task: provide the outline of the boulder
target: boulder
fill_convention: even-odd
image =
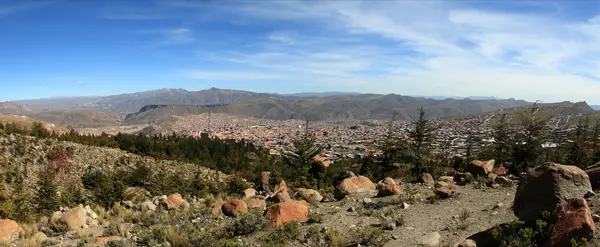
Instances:
[[[497,167],[492,170],[492,173],[497,175],[499,176],[503,176],[507,174],[507,169],[505,167],[499,166],[501,167]]]
[[[85,205],[86,215],[89,217],[94,220],[98,219],[98,215],[93,211],[89,205],[87,205],[86,207]]]
[[[474,160],[466,166],[466,171],[470,173],[476,177],[479,176],[486,176],[493,170],[495,162],[496,161],[492,159],[487,161]]]
[[[419,182],[427,185],[433,186],[435,184],[435,180],[434,180],[432,175],[428,173],[424,173],[420,179]]]
[[[455,246],[457,247],[477,247],[477,245],[475,241],[470,239],[465,239],[467,240],[462,241]]]
[[[295,190],[294,197],[297,199],[301,198],[302,199],[310,203],[315,203],[320,202],[323,200],[323,196],[321,196],[319,192],[313,189],[310,189],[300,188]]]
[[[254,197],[256,195],[257,191],[253,188],[250,188],[246,189],[242,191],[242,196],[243,194],[244,199]]]
[[[7,219],[2,219],[4,220],[0,220],[0,241],[9,242],[10,242],[18,238],[19,238],[20,233],[24,231],[23,230],[15,221]]]
[[[274,189],[274,193],[266,199],[268,200],[268,201],[276,203],[282,202],[291,201],[291,197],[289,195],[288,188],[285,181],[283,179],[278,186]]]
[[[501,176],[497,176],[494,180],[494,183],[498,184],[503,187],[512,187],[514,186],[514,182],[511,180],[505,177]]]
[[[442,176],[438,178],[438,181],[442,181],[446,182],[451,183],[454,181],[454,177],[452,176]]]
[[[451,197],[455,194],[459,192],[460,188],[457,185],[440,181],[435,183],[434,188],[435,186],[435,190],[434,192],[436,196],[437,197],[441,199],[446,199]]]
[[[600,189],[600,167],[594,167],[596,168],[591,168],[586,170],[587,175],[588,174],[591,184],[593,190],[597,190]]]
[[[266,210],[265,214],[269,221],[267,225],[270,229],[279,226],[280,226],[284,223],[293,221],[304,222],[307,220],[308,210],[309,206],[307,202],[303,200],[298,201],[290,201],[278,203],[270,206]]]
[[[333,186],[336,187],[341,183],[344,179],[352,177],[356,177],[356,176],[353,172],[349,171],[345,171],[343,172],[338,174],[334,176],[333,181]]]
[[[421,244],[425,246],[438,246],[440,242],[441,235],[437,232],[432,232],[421,237]]]
[[[270,184],[270,175],[271,173],[266,171],[262,171],[264,172],[261,172],[261,176],[262,190],[270,194],[272,192]]]
[[[140,206],[140,207],[143,212],[148,211],[156,211],[157,207],[152,201],[149,200],[145,200]]]
[[[217,216],[221,214],[222,212],[222,207],[225,202],[220,202],[216,204],[215,204],[211,210],[211,214]]]
[[[567,202],[560,206],[558,210],[557,221],[552,228],[549,243],[545,246],[550,247],[571,246],[571,239],[575,239],[579,240],[584,238],[590,241],[593,237],[596,229],[586,200],[582,198],[569,198]]]
[[[85,209],[81,206],[79,206],[72,209],[65,213],[61,215],[61,221],[66,224],[69,230],[73,230],[85,228],[86,227],[87,213]]]
[[[35,240],[40,243],[48,239],[47,235],[45,233],[41,232],[38,232],[34,234],[31,238]]]
[[[377,196],[381,196],[380,197],[393,195],[401,193],[401,187],[397,184],[395,180],[389,177],[387,177],[378,183],[380,186]]]
[[[588,175],[582,170],[575,166],[570,166],[553,163],[547,163],[530,170],[521,178],[515,196],[513,209],[516,216],[522,220],[528,222],[534,221],[539,218],[544,211],[549,212],[553,212],[569,198],[583,198],[588,192],[592,190]]]
[[[364,176],[357,176],[355,177],[350,177],[343,180],[336,188],[334,192],[334,197],[339,200],[349,195],[362,194],[372,194],[373,196],[377,194],[376,185],[368,178]]]
[[[266,208],[266,201],[264,200],[259,199],[255,198],[249,198],[245,200],[246,203],[248,208],[250,209],[253,208],[259,208],[263,210]]]
[[[461,185],[465,185],[470,183],[474,180],[474,176],[470,173],[469,172],[466,172],[462,173],[456,173],[453,178],[453,180],[456,184]]]
[[[241,214],[249,212],[248,211],[248,207],[245,201],[240,200],[236,199],[234,199],[226,202],[222,204],[221,209],[224,215],[232,217],[236,217]]]
[[[124,240],[123,237],[119,236],[107,236],[109,237],[104,237],[96,238],[92,240],[92,243],[96,245],[103,246],[107,244],[108,242],[113,241],[122,241]]]
[[[168,196],[167,199],[161,202],[164,208],[171,210],[185,209],[189,208],[189,203],[184,199],[182,197],[179,193],[175,193]]]

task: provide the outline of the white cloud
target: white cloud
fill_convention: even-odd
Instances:
[[[211,56],[202,58],[231,65],[236,68],[243,66],[253,71],[299,75],[325,85],[335,86],[342,90],[425,95],[489,95],[547,101],[578,100],[600,103],[600,8],[597,17],[556,15],[555,11],[565,9],[558,6],[539,6],[529,3],[510,2],[511,8],[497,9],[477,7],[464,2],[435,1],[311,1],[259,1],[228,3],[219,2],[213,9],[221,11],[228,21],[235,19],[251,20],[259,24],[269,23],[285,25],[285,30],[264,32],[263,43],[250,49],[232,49],[213,51]],[[186,2],[179,3],[187,3],[187,8],[199,7]]]
[[[145,30],[138,32],[141,34],[150,34],[158,36],[160,38],[149,47],[165,46],[174,45],[180,45],[191,44],[197,41],[196,40],[191,29],[181,27],[179,28],[168,29],[154,30]]]
[[[216,70],[214,70],[189,69],[180,71],[180,74],[188,78],[192,79],[212,81],[245,81],[266,80],[270,80],[277,79],[286,78],[287,76],[280,74],[268,73],[264,73],[252,71],[240,70],[214,71]]]
[[[57,2],[55,1],[27,1],[29,2],[21,1],[23,2],[19,2],[11,4],[0,2],[0,16],[5,15],[16,13],[29,10],[32,9],[45,6]]]

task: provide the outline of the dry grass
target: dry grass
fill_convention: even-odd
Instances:
[[[78,229],[76,230],[75,231],[75,235],[78,239],[85,240],[89,240],[91,236],[91,233],[86,229]]]
[[[128,229],[127,228],[124,224],[119,224],[117,227],[117,229],[120,235],[124,237],[125,237],[130,234]]]
[[[467,229],[469,225],[468,220],[470,218],[471,214],[467,209],[462,209],[458,216],[459,224],[459,229],[464,230],[466,230]]]
[[[24,239],[28,239],[32,237],[39,231],[37,223],[28,223],[26,224],[21,224],[20,226],[22,227],[23,231],[23,237]]]
[[[23,247],[40,247],[42,242],[37,239],[33,238],[28,238],[20,242],[18,246]]]

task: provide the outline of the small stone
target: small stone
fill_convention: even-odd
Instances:
[[[399,235],[395,234],[393,234],[392,237],[394,240],[397,240],[401,237]]]
[[[363,202],[367,204],[372,203],[373,202],[371,198],[363,198]]]
[[[457,245],[457,247],[477,247],[477,245],[475,241],[470,239],[467,239]]]
[[[350,225],[351,228],[355,228],[357,226],[353,224],[354,225]]]
[[[496,216],[498,213],[499,212],[495,211],[491,213],[492,216]]]
[[[501,202],[497,203],[494,207],[494,209],[498,209],[503,207],[505,205]]]
[[[501,185],[496,183],[493,183],[491,186],[491,187],[496,189],[501,187]]]
[[[596,214],[593,214],[592,217],[594,222],[599,222],[600,220],[600,215]]]
[[[432,232],[432,233],[427,234],[422,237],[421,238],[421,244],[427,246],[435,246],[439,245],[441,236],[440,234],[436,232]]]
[[[356,211],[355,207],[351,207],[346,210],[349,212],[355,212]]]
[[[401,208],[406,209],[410,206],[408,203],[404,203],[404,201],[400,206]]]

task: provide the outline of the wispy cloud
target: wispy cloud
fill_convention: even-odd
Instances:
[[[180,71],[180,74],[188,78],[192,79],[212,81],[242,81],[271,80],[276,79],[287,78],[288,76],[280,74],[270,73],[264,73],[246,70],[228,70],[224,71],[212,70],[190,69]]]
[[[179,28],[168,29],[154,30],[145,30],[138,32],[141,34],[147,34],[154,35],[158,36],[158,40],[150,46],[154,47],[161,46],[177,45],[181,45],[195,43],[196,39],[193,35],[192,30],[187,28],[181,27]]]
[[[28,2],[22,1],[0,1],[0,16],[12,14],[37,8],[42,7],[56,2],[58,1],[26,1]]]

